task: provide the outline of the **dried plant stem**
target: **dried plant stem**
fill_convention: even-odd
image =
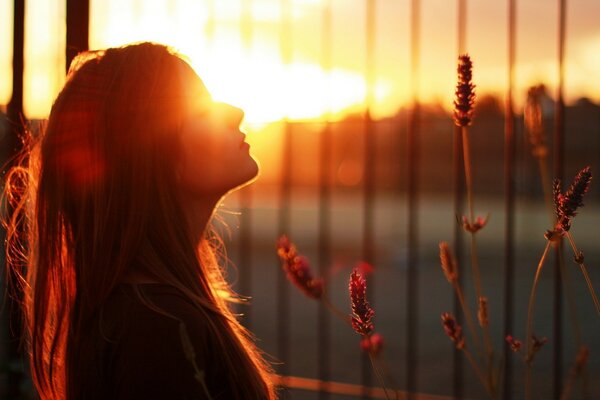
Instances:
[[[458,281],[453,281],[453,285],[458,299],[460,303],[462,310],[465,316],[466,322],[473,339],[474,343],[481,344],[479,337],[475,328],[474,322],[472,314],[468,305],[465,301],[464,296],[460,287]]]
[[[565,266],[564,258],[561,250],[558,260],[560,271],[563,281],[566,294],[565,298],[568,306],[572,329],[574,330],[575,343],[577,347],[582,347],[581,329],[577,313],[577,308],[575,303],[570,275],[568,270]],[[550,226],[554,225],[556,222],[553,197],[551,190],[552,184],[548,171],[547,158],[547,152],[545,151],[536,156],[538,162],[540,177],[544,194],[545,203],[548,211]],[[588,386],[588,379],[587,372],[583,371],[584,388]]]
[[[492,398],[496,397],[493,390],[489,385],[488,381],[475,361],[471,353],[464,347],[462,350],[478,378],[488,393]]]
[[[468,128],[462,125],[461,130],[463,142],[463,154],[465,175],[467,195],[468,206],[469,210],[469,216],[470,222],[474,222],[474,214],[473,197],[472,192],[473,190],[472,185],[472,176],[470,154],[470,145],[469,141]]]
[[[588,287],[588,289],[595,305],[597,313],[600,315],[600,303],[598,299],[589,276],[587,270],[583,261],[579,261],[580,257],[580,252],[577,247],[571,234],[568,230],[566,235],[573,251],[575,256],[576,261],[579,266],[581,270]]]
[[[374,372],[382,388],[383,389],[387,400],[391,400],[388,394],[387,388],[385,384],[384,380],[379,369],[379,368],[375,362],[373,355],[373,354],[369,353],[369,358]]]
[[[531,363],[532,339],[533,317],[535,299],[536,291],[542,269],[547,257],[551,245],[551,241],[548,240],[542,255],[540,259],[536,270],[529,301],[528,308],[527,326],[525,342],[526,342],[526,356],[525,360],[526,362],[525,385],[525,395],[526,399],[531,399]]]
[[[350,317],[345,313],[340,310],[331,303],[325,294],[324,292],[320,299],[323,305],[331,312],[336,316],[343,320],[346,323],[351,327],[352,327],[352,325]]]
[[[470,153],[470,144],[467,126],[462,126],[461,130],[463,141],[463,152],[465,176],[469,214],[469,223],[473,223],[475,220],[473,194],[472,167]],[[474,282],[477,298],[483,297],[483,292],[481,284],[481,279],[478,258],[476,232],[471,232],[471,260]],[[492,374],[493,352],[489,330],[486,325],[483,329],[483,346],[486,351],[488,367],[488,382],[491,386]]]

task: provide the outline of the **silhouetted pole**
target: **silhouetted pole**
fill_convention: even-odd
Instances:
[[[290,300],[289,285],[284,272],[280,270],[278,277],[277,292],[277,356],[281,362],[279,373],[284,377],[289,374],[291,361],[290,356]],[[290,225],[291,182],[292,174],[292,159],[293,155],[292,142],[292,127],[286,115],[283,122],[283,131],[279,204],[279,235],[289,235]],[[281,17],[280,50],[282,60],[285,67],[289,66],[292,58],[291,0],[281,0]],[[288,398],[287,392],[281,392],[282,399]],[[285,382],[281,383],[285,386]]]
[[[89,49],[89,0],[66,0],[66,67],[67,71],[73,59],[78,53]]]
[[[21,149],[21,136],[23,132],[23,82],[24,60],[24,26],[25,4],[24,0],[14,0],[13,36],[13,61],[12,94],[7,109],[8,126],[6,135],[2,142],[3,159],[0,161],[6,169],[2,171],[2,176],[6,177],[6,172],[13,164],[13,158]],[[8,312],[8,326],[3,329],[7,329],[7,355],[8,359],[7,386],[7,398],[12,399],[20,398],[20,391],[23,374],[22,368],[23,364],[20,360],[22,356],[19,346],[22,330],[22,319],[20,309],[17,300],[22,298],[21,293],[15,293],[16,299],[12,296],[6,297],[6,307],[4,311]],[[9,287],[18,288],[17,282],[9,282]],[[14,280],[15,276],[11,274],[8,279]]]
[[[371,114],[373,102],[374,80],[374,69],[375,63],[374,54],[375,46],[376,0],[366,0],[366,28],[365,32],[366,38],[366,66],[365,70],[366,80],[366,90],[364,124],[364,160],[363,169],[364,173],[363,190],[363,213],[362,258],[366,263],[374,264],[374,212],[375,186],[374,165],[376,160],[375,151],[375,131]],[[367,353],[362,353],[361,364],[362,384],[365,388],[362,395],[363,399],[368,398],[370,392],[366,388],[371,385],[371,367]],[[375,281],[371,275],[368,295],[374,308],[374,295]]]
[[[323,277],[328,276],[328,272],[331,266],[331,192],[330,171],[332,147],[332,126],[330,120],[330,106],[328,102],[324,120],[325,125],[320,137],[319,184],[319,214],[318,251],[319,275]],[[318,377],[321,383],[319,399],[324,400],[330,398],[329,392],[325,391],[327,383],[330,379],[331,367],[331,353],[330,332],[331,320],[329,310],[320,301],[318,313],[318,346],[317,351]],[[329,79],[331,69],[332,39],[332,7],[331,0],[325,0],[323,7],[322,32],[322,46],[321,65]],[[329,80],[323,95],[330,99],[331,90]],[[326,279],[324,296],[329,296],[327,288],[329,286]]]
[[[462,142],[461,128],[454,125],[453,144],[453,190],[454,216],[462,216],[464,208],[464,184]],[[453,396],[457,399],[462,399],[463,395],[464,379],[463,353],[452,344],[453,352]],[[466,29],[467,19],[466,0],[458,0],[457,31],[458,55],[466,53]],[[460,223],[454,223],[454,253],[459,266],[463,255],[462,254],[463,231]],[[453,296],[453,308],[458,323],[462,324],[463,321],[462,310],[457,296]],[[464,274],[458,274],[458,284],[464,288]]]
[[[408,153],[407,157],[408,171],[408,229],[407,236],[408,240],[407,313],[407,341],[406,372],[408,399],[412,400],[418,389],[418,315],[419,278],[418,269],[418,215],[419,209],[418,204],[419,156],[419,135],[420,113],[419,95],[420,73],[420,0],[411,0],[411,91],[412,103],[407,132],[407,143]]]
[[[505,118],[505,157],[504,161],[505,195],[505,276],[504,299],[504,332],[502,336],[513,335],[514,293],[514,255],[515,243],[514,239],[515,211],[515,162],[516,156],[515,123],[513,99],[516,31],[516,0],[508,0],[508,88],[506,97]],[[513,382],[512,369],[512,352],[508,343],[504,341],[504,352],[505,368],[503,390],[503,399],[511,399]]]
[[[558,76],[557,95],[555,111],[554,154],[554,178],[563,180],[564,170],[564,148],[565,132],[564,109],[564,100],[563,96],[564,88],[564,60],[566,29],[566,0],[559,0],[559,20],[558,43]],[[554,315],[553,328],[553,397],[559,400],[562,390],[562,319],[562,277],[560,265],[563,249],[562,240],[556,248],[555,254],[554,295],[553,311]]]

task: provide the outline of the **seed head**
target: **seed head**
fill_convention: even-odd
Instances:
[[[463,229],[471,233],[475,233],[482,229],[487,224],[488,218],[489,217],[485,217],[477,216],[474,222],[470,222],[468,218],[466,216],[462,216],[462,221]]]
[[[374,311],[369,304],[366,297],[366,281],[357,269],[354,269],[350,276],[349,287],[352,311],[351,321],[353,329],[359,334],[364,336],[371,334],[374,328],[372,321],[372,317],[374,316]]]
[[[478,298],[478,320],[481,327],[485,327],[489,325],[488,308],[488,301],[487,297],[482,296]]]
[[[458,270],[456,266],[456,261],[453,256],[450,250],[447,242],[440,242],[439,246],[440,250],[440,256],[441,266],[444,273],[448,282],[453,283],[458,279]]]
[[[466,54],[459,56],[457,72],[458,72],[458,81],[455,93],[454,108],[454,121],[457,126],[467,126],[471,124],[473,116],[473,109],[475,98],[474,90],[475,86],[472,82],[472,62],[469,55]]]
[[[547,150],[545,142],[546,140],[544,133],[543,118],[541,103],[541,97],[544,92],[544,85],[538,85],[530,88],[527,95],[527,102],[525,106],[524,114],[525,124],[527,128],[530,143],[531,143],[534,156],[544,156],[547,154]]]
[[[513,336],[509,335],[505,337],[506,342],[510,345],[512,351],[516,353],[517,353],[521,350],[522,344],[522,342],[514,338]]]
[[[317,299],[321,298],[323,291],[323,283],[322,279],[315,279],[312,274],[309,262],[306,258],[297,254],[295,245],[292,244],[287,237],[283,236],[278,240],[277,247],[278,254],[283,263],[282,268],[286,273],[288,280],[294,284],[299,289],[309,298]]]
[[[442,324],[445,332],[448,337],[454,342],[457,349],[461,349],[465,348],[465,342],[461,327],[456,321],[453,315],[449,313],[443,313],[441,316]]]
[[[560,181],[555,180],[553,188],[553,194],[558,222],[556,223],[562,230],[567,231],[570,229],[571,220],[577,215],[577,209],[583,206],[583,198],[589,188],[592,177],[590,166],[587,166],[580,171],[575,177],[572,184],[564,194],[560,193]]]
[[[384,345],[384,340],[381,334],[375,333],[367,336],[363,336],[360,342],[361,349],[366,352],[376,356],[380,353]]]
[[[538,338],[537,336],[533,335],[531,337],[531,348],[528,355],[527,354],[526,361],[527,363],[531,363],[533,360],[537,352],[542,348],[544,344],[546,344],[548,340],[546,337]]]

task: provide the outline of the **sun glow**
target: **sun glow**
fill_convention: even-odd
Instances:
[[[211,16],[206,3],[195,1],[178,1],[170,7],[164,2],[151,1],[142,9],[137,9],[127,2],[109,3],[93,1],[92,6],[91,47],[100,48],[147,40],[169,44],[188,57],[192,65],[202,78],[216,100],[232,103],[244,109],[247,121],[252,124],[276,121],[285,118],[299,120],[323,118],[324,114],[333,119],[338,118],[349,111],[354,111],[364,106],[367,88],[364,76],[359,73],[338,68],[325,71],[317,63],[306,61],[296,61],[286,64],[282,61],[278,43],[274,41],[250,43],[240,35],[239,23],[230,24],[226,15],[220,28],[215,28],[215,15]],[[256,13],[259,21],[279,21],[280,14],[259,6]],[[390,90],[390,85],[381,80],[376,83],[375,100],[382,100]],[[319,3],[305,0],[298,4]],[[181,13],[174,10],[186,10]]]
[[[366,71],[365,6],[364,0],[343,0],[327,2],[320,0],[134,0],[90,0],[90,48],[97,49],[139,41],[153,41],[171,45],[187,56],[216,99],[237,105],[247,110],[247,119],[254,125],[281,119],[339,119],[347,114],[364,111],[367,94]],[[423,11],[420,69],[417,78],[411,73],[409,20],[403,18],[411,13],[408,2],[378,2],[375,41],[371,115],[377,118],[393,115],[410,102],[413,86],[421,102],[439,102],[447,109],[451,109],[456,65],[455,27],[446,18],[456,10],[450,1],[434,0]],[[26,5],[25,38],[24,108],[27,118],[44,118],[64,81],[65,69],[65,0],[28,0]],[[543,0],[531,0],[532,6],[522,10],[522,25],[531,27],[520,32],[515,77],[516,103],[522,101],[529,85],[542,82],[553,91],[558,75],[554,39],[539,41],[540,37],[554,38],[556,27],[551,24],[557,11],[543,6]],[[565,64],[566,100],[571,102],[583,95],[600,102],[599,60],[600,32],[595,18],[593,0],[583,0],[570,11],[576,21],[569,31]],[[474,76],[479,91],[502,96],[507,86],[507,67],[503,42],[505,26],[492,2],[478,5],[469,28],[469,50],[476,67]],[[0,0],[0,75],[0,109],[7,105],[11,95],[12,0]],[[332,6],[330,68],[322,68],[324,44],[324,13],[328,4]],[[284,58],[281,51],[286,45],[290,55]],[[548,18],[538,18],[541,9]]]

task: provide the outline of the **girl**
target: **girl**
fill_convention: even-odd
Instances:
[[[12,212],[8,221],[7,262],[23,296],[26,340],[33,380],[41,399],[275,399],[270,368],[229,309],[228,302],[235,299],[217,263],[218,240],[209,227],[215,207],[225,194],[253,180],[259,171],[239,128],[244,112],[234,107],[213,102],[203,83],[186,62],[164,45],[141,43],[108,50],[82,53],[73,61],[65,84],[53,106],[44,132],[26,152],[22,165],[11,170],[5,191]]]

